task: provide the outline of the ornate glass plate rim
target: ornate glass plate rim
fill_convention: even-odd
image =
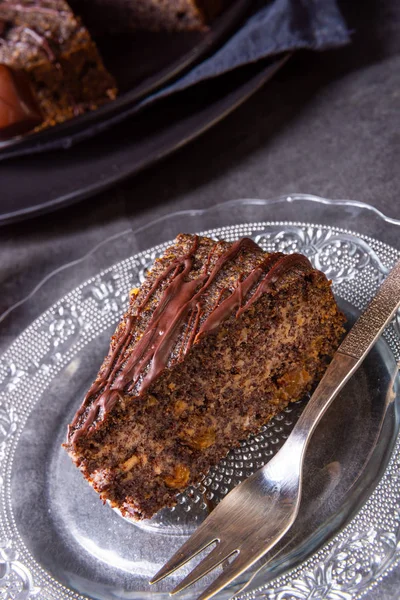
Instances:
[[[272,600],[306,599],[313,597],[325,600],[347,600],[359,598],[378,585],[400,561],[400,514],[395,499],[400,496],[400,439],[398,439],[386,470],[376,489],[358,513],[343,530],[300,565],[242,597]],[[14,359],[21,349],[21,345],[45,322],[46,313],[62,308],[64,297],[30,325],[0,358],[0,493],[2,509],[0,515],[0,587],[6,590],[6,598],[12,598],[10,584],[18,594],[14,598],[78,598],[82,597],[61,585],[43,570],[26,548],[18,532],[12,513],[9,494],[14,452],[27,417],[35,402],[28,407],[20,399],[26,372]],[[287,251],[299,250],[306,254],[333,279],[336,290],[340,294],[340,287],[355,278],[367,265],[372,263],[376,276],[361,303],[366,303],[395,260],[400,257],[398,250],[369,236],[352,232],[344,228],[293,221],[289,220],[249,222],[235,228],[238,235],[252,235],[265,245],[275,235],[274,244]],[[314,205],[323,211],[325,207],[355,211],[367,216],[366,230],[371,230],[371,221],[385,223],[397,232],[400,222],[386,217],[371,206],[362,203],[349,201],[333,201],[301,194],[267,200],[241,200],[225,203],[206,210],[181,212],[151,223],[144,228],[147,233],[175,216],[180,227],[183,218],[187,219],[188,229],[197,229],[196,225],[211,225],[233,213],[254,217],[254,207],[268,216],[269,209],[280,207],[290,218],[303,206]],[[400,361],[400,314],[386,336],[396,360]],[[160,244],[149,251],[137,253],[134,258],[145,266],[166,244]],[[344,270],[340,258],[344,248],[356,257],[353,265]],[[58,271],[45,279],[20,305],[30,299],[58,273]],[[70,352],[69,347],[64,357],[60,355],[48,369],[57,371]],[[97,278],[91,278],[67,295],[72,297]],[[207,229],[208,235],[225,235],[225,227]],[[121,232],[120,236],[141,233],[137,231]],[[199,220],[199,215],[206,215],[212,219]],[[102,274],[112,271],[113,267],[108,267]],[[285,240],[282,234],[282,226],[287,234]],[[263,237],[263,231],[267,231],[267,238]]]

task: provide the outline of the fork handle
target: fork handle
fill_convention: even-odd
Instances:
[[[304,450],[316,426],[338,393],[360,365],[400,305],[400,261],[398,261],[384,281],[364,312],[358,319],[339,347],[320,382],[287,440],[290,446],[293,442],[302,442]]]

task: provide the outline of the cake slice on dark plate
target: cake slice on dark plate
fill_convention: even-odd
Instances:
[[[177,494],[194,483],[244,438],[257,430],[290,402],[302,398],[321,377],[342,336],[344,319],[337,306],[326,276],[313,268],[307,258],[299,254],[265,253],[248,237],[232,244],[182,233],[154,265],[140,289],[132,289],[129,307],[112,338],[110,348],[96,379],[69,427],[65,447],[85,477],[103,499],[127,516],[137,520],[150,517],[161,508],[175,504]]]
[[[0,136],[7,138],[37,128],[47,127],[88,111],[93,110],[115,98],[117,92],[114,78],[106,69],[97,48],[88,31],[64,0],[0,0]]]

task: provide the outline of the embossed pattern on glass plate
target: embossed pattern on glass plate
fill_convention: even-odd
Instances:
[[[11,487],[14,454],[29,415],[49,385],[83,348],[117,321],[127,303],[129,289],[143,280],[146,270],[168,244],[164,244],[131,257],[98,274],[63,297],[25,330],[0,359],[0,583],[1,597],[6,600],[28,598],[84,598],[52,578],[31,555],[18,531],[12,506]],[[363,595],[390,568],[400,559],[400,514],[396,503],[400,493],[400,444],[398,440],[389,464],[378,487],[358,514],[343,531],[299,566],[243,597],[280,600],[317,598],[327,600],[349,600]],[[363,309],[399,255],[398,251],[376,240],[326,226],[280,222],[274,223],[262,222],[214,229],[204,233],[215,238],[222,238],[233,241],[245,235],[250,236],[266,250],[303,253],[332,279],[335,292],[354,307]],[[176,509],[164,511],[144,527],[159,529],[168,534],[183,530],[180,524],[187,512],[199,521],[206,513],[208,504],[218,500],[234,485],[264,463],[285,440],[298,407],[294,405],[234,451],[197,486],[191,488],[181,496]],[[384,334],[395,359],[400,360],[400,318],[398,314],[393,323]]]

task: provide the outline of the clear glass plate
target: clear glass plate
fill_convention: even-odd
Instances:
[[[127,291],[142,280],[147,267],[179,231],[205,232],[212,237],[232,240],[249,235],[267,250],[301,251],[333,280],[335,295],[351,323],[370,299],[392,265],[399,258],[398,241],[400,223],[361,203],[325,200],[311,196],[295,195],[271,200],[240,200],[219,205],[207,210],[181,212],[153,222],[138,231],[127,230],[102,243],[81,260],[58,269],[0,319],[0,340],[12,342],[0,357],[0,588],[3,598],[31,598],[165,599],[174,583],[184,575],[184,571],[150,589],[147,582],[210,510],[234,485],[267,461],[284,442],[305,402],[296,403],[235,450],[197,486],[180,495],[176,509],[161,511],[155,518],[139,525],[128,522],[100,502],[61,448],[66,428],[106,351],[109,337],[127,302]],[[400,517],[396,502],[400,494],[399,390],[400,318],[398,314],[357,374],[350,381],[318,427],[307,454],[303,500],[297,522],[274,551],[219,598],[227,598],[249,582],[244,596],[274,600],[319,598],[346,600],[363,596],[373,585],[378,599],[380,582],[397,562],[400,539]],[[179,596],[193,599],[204,584]]]

